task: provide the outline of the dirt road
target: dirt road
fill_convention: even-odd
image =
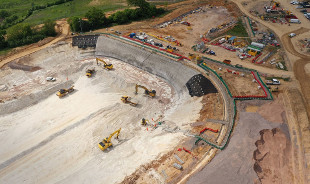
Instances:
[[[289,38],[289,33],[285,33],[281,38],[283,44],[286,50],[293,55],[294,55],[300,58],[294,62],[294,66],[293,68],[296,79],[299,81],[300,85],[303,95],[306,100],[306,104],[308,116],[309,118],[310,112],[310,92],[309,94],[310,86],[310,82],[309,84],[310,76],[306,73],[305,69],[305,65],[310,62],[310,56],[305,55],[300,53],[296,51],[290,37]],[[309,31],[310,30],[305,28],[301,28],[295,31],[293,31],[297,34],[301,34]]]
[[[54,39],[48,43],[38,47],[33,47],[24,51],[13,55],[8,57],[1,61],[0,62],[0,68],[1,68],[6,64],[16,59],[20,58],[29,54],[31,54],[40,50],[48,47],[55,43],[56,43],[64,38],[69,34],[70,29],[68,22],[64,20],[60,21],[56,21],[56,24],[60,27],[60,31],[62,33]]]
[[[304,17],[301,17],[302,24],[298,25],[284,27],[283,25],[274,24],[264,21],[250,14],[248,9],[241,5],[241,0],[233,0],[237,4],[241,11],[254,20],[264,25],[274,31],[281,39],[281,41],[286,51],[294,56],[291,60],[291,64],[293,65],[293,70],[294,74],[300,85],[301,90],[304,98],[305,99],[304,106],[298,106],[298,104],[292,106],[292,110],[296,112],[294,115],[300,127],[305,127],[303,128],[299,128],[299,131],[293,132],[301,136],[303,143],[295,149],[303,154],[306,158],[298,158],[302,160],[297,161],[301,163],[305,166],[305,172],[302,176],[309,180],[310,176],[305,173],[310,173],[307,170],[309,163],[310,158],[309,149],[309,143],[305,140],[309,140],[309,122],[306,117],[300,118],[300,115],[297,113],[302,113],[306,110],[305,114],[309,117],[310,113],[310,92],[309,94],[310,85],[309,83],[310,77],[305,70],[305,65],[309,63],[310,59],[309,55],[302,54],[297,51],[292,43],[291,39],[288,35],[292,32],[301,35],[306,32],[309,32],[310,26],[308,20],[304,20]],[[289,1],[281,1],[281,6],[286,9],[296,11],[289,3]],[[301,12],[294,13],[299,16]],[[295,93],[292,95],[297,95],[296,99],[299,95]],[[294,124],[293,122],[289,122],[289,124]],[[293,87],[292,89],[297,89]]]

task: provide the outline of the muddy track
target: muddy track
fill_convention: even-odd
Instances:
[[[291,39],[288,35],[290,34],[288,32],[281,37],[281,39],[286,50],[293,55],[294,55],[300,58],[301,59],[296,60],[294,64],[293,70],[296,78],[299,81],[302,92],[304,97],[306,101],[306,105],[308,117],[309,117],[310,113],[310,92],[309,94],[310,88],[310,82],[309,84],[310,76],[306,73],[305,69],[305,65],[310,62],[310,56],[309,56],[302,54],[295,50],[294,46],[291,41]],[[306,32],[310,30],[305,28],[301,28],[293,32],[297,33],[295,34],[301,34]]]

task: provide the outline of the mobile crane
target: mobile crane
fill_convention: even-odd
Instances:
[[[122,98],[121,99],[123,103],[127,103],[131,105],[131,106],[135,106],[133,107],[137,106],[137,103],[134,103],[129,100],[130,97],[126,96],[122,96]]]
[[[102,142],[98,143],[99,148],[103,151],[108,148],[112,146],[112,144],[111,140],[114,135],[117,134],[116,137],[117,140],[121,130],[121,128],[111,134],[108,138],[107,136],[105,139],[104,138]]]
[[[135,91],[136,89],[135,93],[137,94],[138,93],[138,89],[139,87],[144,89],[145,90],[145,94],[150,96],[151,97],[155,97],[156,93],[156,91],[154,90],[149,90],[145,87],[141,85],[136,84]]]
[[[97,65],[99,65],[99,62],[97,61],[99,61],[103,62],[104,66],[105,69],[109,70],[113,69],[113,65],[111,64],[107,64],[104,60],[97,58],[96,59]]]
[[[61,89],[55,94],[60,98],[67,95],[69,93],[70,93],[74,91],[74,86],[69,87],[71,88],[65,89]]]

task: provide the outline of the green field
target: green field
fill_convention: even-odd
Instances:
[[[39,24],[44,22],[44,20],[49,19],[55,20],[67,17],[76,16],[83,16],[90,8],[95,7],[99,8],[105,11],[110,11],[125,7],[126,5],[126,0],[76,0],[59,5],[57,5],[41,10],[34,11],[32,15],[25,20],[24,22],[32,24]],[[5,0],[0,0],[0,10],[5,10],[9,11],[11,15],[16,15],[20,18],[25,16],[28,10],[33,6],[41,5],[45,5],[49,2],[53,2],[56,0],[11,0],[3,1]]]
[[[6,55],[8,53],[13,49],[9,48],[5,48],[7,49],[0,50],[0,56]]]
[[[230,35],[242,37],[247,37],[249,36],[246,30],[245,25],[244,26],[241,20],[242,19],[239,19],[237,23],[232,29],[228,30],[225,34]]]

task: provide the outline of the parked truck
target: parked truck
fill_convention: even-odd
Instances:
[[[280,81],[276,79],[271,79],[273,80],[267,80],[266,83],[268,85],[280,85]]]
[[[289,19],[289,23],[296,23],[300,24],[301,23],[299,19]]]
[[[231,60],[229,60],[225,59],[223,62],[223,63],[228,64],[232,63],[231,62]]]

